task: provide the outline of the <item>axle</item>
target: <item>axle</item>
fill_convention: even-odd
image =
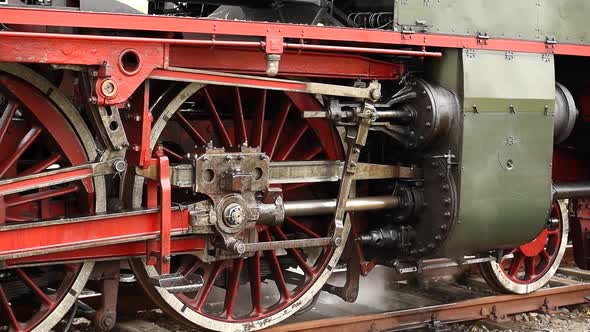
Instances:
[[[590,197],[590,182],[579,182],[575,183],[561,183],[553,185],[553,199],[566,199],[586,197]]]

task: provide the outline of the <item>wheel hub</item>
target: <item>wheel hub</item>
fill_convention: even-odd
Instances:
[[[534,257],[540,254],[545,247],[547,243],[548,235],[548,230],[543,230],[534,240],[526,244],[520,246],[519,249],[525,256],[530,257]]]
[[[229,205],[225,208],[224,215],[224,220],[228,226],[238,226],[242,224],[245,220],[245,213],[244,209],[238,204],[234,203]]]

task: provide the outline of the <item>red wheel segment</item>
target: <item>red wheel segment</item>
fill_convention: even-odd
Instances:
[[[88,158],[75,129],[52,100],[32,84],[19,78],[0,71],[0,143],[4,147],[0,153],[0,178],[7,179],[13,177],[40,173],[53,168],[77,165],[87,162]],[[0,321],[13,331],[30,331],[42,325],[49,328],[59,321],[73,302],[64,300],[66,296],[80,276],[84,264],[71,264],[3,270],[0,273]],[[59,186],[55,186],[22,193],[8,195],[0,198],[0,224],[27,223],[37,222],[43,219],[54,219],[82,213],[92,213],[94,208],[94,189],[92,181],[86,181]],[[83,273],[88,274],[92,267],[90,263]],[[21,68],[25,72],[29,69]]]
[[[189,98],[188,103],[176,113],[159,138],[162,144],[177,155],[184,154],[205,141],[216,147],[223,147],[228,151],[236,150],[236,145],[246,144],[259,147],[274,161],[299,160],[334,160],[343,158],[343,146],[339,135],[328,122],[320,120],[305,120],[301,115],[301,110],[320,109],[321,105],[315,97],[307,95],[230,87],[207,87]],[[239,325],[272,320],[275,315],[284,314],[316,284],[334,255],[334,249],[330,247],[323,248],[278,250],[259,252],[250,257],[224,260],[207,264],[192,256],[173,257],[173,264],[178,272],[202,274],[205,284],[196,294],[179,294],[162,296],[149,285],[147,290],[166,311],[186,322],[210,329],[220,329],[218,323]],[[331,216],[318,216],[305,218],[288,218],[282,226],[258,227],[258,237],[261,242],[328,236]],[[335,197],[337,186],[327,184],[299,185],[283,186],[285,201],[294,200]],[[137,271],[137,261],[134,262],[139,280],[146,272]],[[175,310],[176,303],[181,303],[184,310]]]
[[[500,264],[505,268],[503,270],[509,279],[516,283],[529,284],[537,281],[546,274],[546,272],[550,269],[557,258],[562,239],[561,237],[563,225],[563,219],[559,205],[556,201],[552,206],[550,217],[560,221],[554,226],[550,226],[546,228],[532,241],[523,245],[511,251],[513,258],[503,260]]]
[[[499,263],[493,262],[480,264],[483,277],[491,287],[501,292],[507,292],[523,294],[532,292],[544,286],[554,274],[559,266],[567,244],[568,224],[558,202],[554,202],[551,208],[549,221],[546,227],[535,239],[512,250]]]

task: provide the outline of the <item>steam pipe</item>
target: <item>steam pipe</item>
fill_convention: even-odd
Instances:
[[[327,199],[325,200],[313,200],[289,202],[284,202],[285,216],[290,217],[303,216],[324,215],[333,214],[336,209],[336,199]],[[393,196],[379,196],[377,197],[355,198],[351,198],[347,200],[346,211],[351,212],[394,209],[400,207],[401,201],[399,197]]]
[[[590,182],[578,182],[574,183],[563,183],[553,184],[553,199],[564,199],[586,197],[590,197]]]

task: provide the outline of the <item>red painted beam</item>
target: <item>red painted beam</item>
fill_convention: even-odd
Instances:
[[[129,257],[144,257],[150,253],[153,248],[159,246],[159,241],[153,240],[149,241],[143,241],[112,245],[100,247],[83,249],[78,249],[55,253],[15,259],[7,261],[7,265],[11,267],[17,266],[39,264],[45,264],[59,262],[68,262],[90,260],[96,260],[113,259]],[[205,239],[197,237],[191,237],[189,238],[173,238],[171,242],[171,253],[175,254],[193,252],[197,250],[201,250],[205,248]]]
[[[60,220],[26,224],[7,225],[0,228],[0,260],[4,260],[76,249],[80,250],[86,248],[154,239],[160,235],[160,213],[156,210],[150,210],[99,216],[86,217],[65,222]],[[171,233],[176,234],[183,234],[188,228],[188,210],[174,210],[171,217]]]
[[[376,60],[351,54],[342,54],[307,52],[296,52],[290,51],[282,54],[278,73],[283,76],[302,77],[347,78],[395,80],[405,73],[405,65]],[[264,75],[266,71],[266,60],[259,50],[253,49],[218,48],[199,48],[173,45],[170,49],[169,66],[174,67],[180,67],[248,74]]]
[[[543,42],[502,39],[491,39],[482,41],[475,37],[455,36],[428,34],[403,34],[397,31],[360,29],[336,27],[327,27],[257,22],[229,21],[177,17],[81,12],[45,9],[19,8],[8,8],[0,8],[0,15],[4,24],[13,24],[92,28],[152,31],[167,31],[214,35],[255,36],[263,38],[271,36],[276,37],[324,41],[333,41],[374,44],[427,46],[450,48],[463,48],[518,51],[536,53],[550,53],[585,56],[590,56],[590,46],[569,44],[548,45]]]

